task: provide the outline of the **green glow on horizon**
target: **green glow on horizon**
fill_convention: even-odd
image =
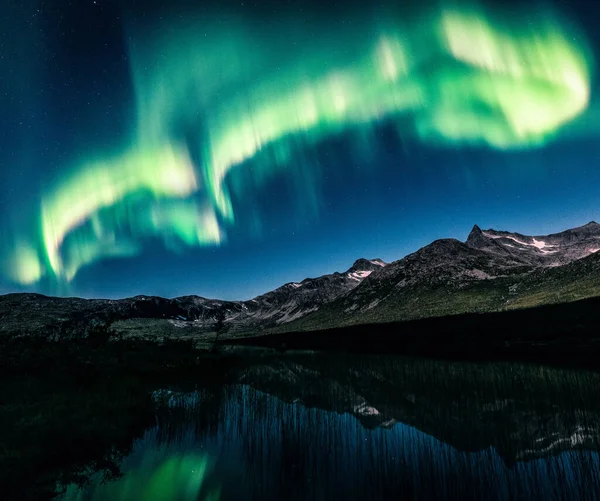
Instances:
[[[560,134],[561,128],[581,115],[589,105],[591,68],[584,41],[576,41],[558,17],[544,12],[527,21],[519,19],[502,22],[480,9],[444,8],[409,26],[388,18],[385,27],[364,21],[359,30],[335,32],[314,40],[291,22],[269,32],[258,31],[240,20],[224,19],[203,24],[191,21],[160,25],[133,37],[130,52],[137,108],[131,139],[120,155],[85,157],[41,197],[40,236],[18,243],[8,276],[22,284],[32,284],[47,276],[60,283],[70,282],[81,268],[110,256],[133,256],[142,252],[144,239],[159,237],[170,250],[223,243],[227,226],[235,223],[235,214],[226,181],[228,175],[252,159],[255,179],[265,179],[275,170],[288,168],[293,148],[311,148],[330,136],[353,130],[369,130],[388,120],[402,122],[405,132],[424,142],[458,145],[471,144],[506,150],[542,146]],[[311,199],[313,186],[302,186]],[[316,172],[317,167],[308,164],[305,168]]]

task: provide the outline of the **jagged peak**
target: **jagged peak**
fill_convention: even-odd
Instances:
[[[472,229],[467,238],[466,243],[470,244],[482,238],[483,238],[483,232],[480,227],[476,224],[475,224]]]

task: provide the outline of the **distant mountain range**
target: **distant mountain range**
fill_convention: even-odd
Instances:
[[[96,326],[108,326],[124,336],[167,336],[209,339],[218,328],[222,336],[231,337],[291,331],[311,330],[360,324],[399,321],[472,312],[489,312],[567,302],[600,295],[600,224],[591,223],[551,235],[530,236],[474,226],[465,243],[451,238],[438,240],[399,260],[388,264],[379,259],[359,259],[346,271],[286,284],[272,291],[247,301],[225,301],[192,296],[169,299],[141,296],[119,300],[90,300],[75,298],[52,298],[37,294],[11,294],[0,297],[0,333],[18,335],[77,336]]]

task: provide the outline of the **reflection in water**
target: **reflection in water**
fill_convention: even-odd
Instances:
[[[382,357],[333,357],[308,355],[263,362],[235,372],[229,385],[209,389],[181,388],[154,392],[159,405],[156,426],[148,430],[122,465],[124,477],[104,484],[98,474],[86,489],[70,488],[62,500],[158,500],[403,499],[510,500],[514,499],[573,500],[600,499],[600,403],[596,397],[600,374],[508,364],[479,365]]]
[[[168,501],[172,500],[189,501],[203,500],[208,501],[216,501],[221,497],[219,488],[203,489],[207,474],[210,467],[210,458],[202,453],[182,453],[178,450],[169,450],[170,448],[154,444],[152,448],[137,447],[132,456],[125,461],[122,468],[128,473],[116,481],[104,482],[101,476],[97,475],[89,487],[83,491],[75,486],[70,486],[64,495],[63,500],[74,500],[87,499],[95,501],[107,500],[120,501],[128,501],[138,499],[146,501]]]

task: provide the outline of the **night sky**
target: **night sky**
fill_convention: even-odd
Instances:
[[[465,238],[473,225],[543,235],[599,219],[600,153],[596,68],[598,7],[592,2],[415,2],[415,6],[397,6],[405,2],[339,2],[323,8],[323,2],[232,2],[67,0],[57,1],[9,0],[0,19],[0,182],[0,293],[23,291],[90,297],[121,297],[143,294],[174,296],[191,294],[228,299],[246,299],[290,281],[346,269],[360,256],[394,261],[439,237]]]

